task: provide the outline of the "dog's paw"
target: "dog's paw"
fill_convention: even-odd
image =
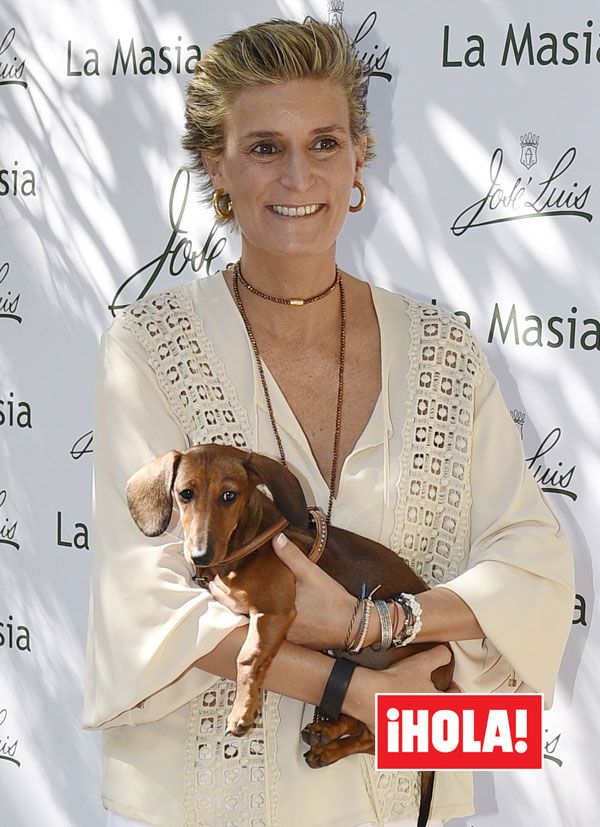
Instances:
[[[249,720],[243,717],[239,718],[235,717],[232,720],[231,715],[227,722],[226,735],[232,735],[237,737],[245,735],[253,726],[254,722],[253,720]]]
[[[301,733],[302,740],[308,745],[312,747],[318,745],[324,745],[330,742],[333,737],[328,731],[331,726],[326,722],[316,721],[306,725]]]
[[[323,751],[323,747],[315,746],[303,755],[306,763],[310,768],[320,768],[328,765],[327,755]]]
[[[237,737],[244,735],[253,727],[256,716],[256,712],[248,711],[240,711],[233,708],[227,720],[227,724],[226,733]]]
[[[228,725],[225,731],[226,736],[232,735],[238,737],[245,735],[249,731],[252,726],[252,724],[247,725],[239,721],[237,724]]]

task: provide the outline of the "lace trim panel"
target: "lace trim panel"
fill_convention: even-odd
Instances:
[[[223,364],[216,356],[212,342],[205,332],[203,322],[194,311],[190,298],[182,286],[141,300],[132,305],[122,315],[124,326],[135,334],[144,347],[173,413],[177,418],[183,430],[192,440],[192,444],[209,443],[227,444],[242,448],[248,447],[250,430],[247,413],[237,398],[234,387],[226,375]]]
[[[276,762],[276,733],[280,722],[278,693],[263,692],[263,709],[248,737],[240,738],[225,735],[226,723],[235,696],[235,682],[219,678],[212,687],[190,702],[185,758],[184,801],[184,827],[262,827],[279,825],[278,808],[279,771]],[[137,301],[122,314],[123,323],[142,344],[172,411],[191,444],[209,443],[228,444],[243,448],[251,445],[251,433],[247,413],[241,404],[209,337],[205,333],[203,322],[194,311],[190,297],[183,286]]]
[[[184,827],[266,827],[271,823],[267,815],[265,764],[265,742],[262,715],[258,715],[255,726],[246,737],[225,736],[226,720],[234,700],[236,688],[235,682],[222,679],[191,702],[186,753],[187,762],[192,771],[185,775]]]
[[[469,521],[471,502],[470,467],[474,398],[474,390],[481,378],[483,355],[470,333],[449,314],[434,307],[408,300],[408,312],[410,324],[409,373],[400,475],[397,484],[397,498],[390,546],[431,586],[446,581],[458,574],[467,554],[469,539]],[[379,825],[395,818],[413,818],[417,816],[420,797],[420,775],[416,772],[376,772],[373,759],[369,757],[367,768]]]
[[[391,545],[431,587],[458,576],[466,557],[469,541],[471,496],[470,475],[475,390],[482,378],[483,356],[478,345],[468,330],[450,314],[435,307],[414,302],[409,304],[411,335],[409,381],[400,478],[397,485],[397,500]]]

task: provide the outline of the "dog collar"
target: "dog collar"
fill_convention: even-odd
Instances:
[[[326,546],[328,537],[328,525],[321,510],[316,507],[311,507],[308,509],[315,527],[316,533],[314,544],[307,557],[313,562],[318,562]]]
[[[230,555],[221,563],[204,567],[196,565],[196,573],[193,580],[204,587],[211,578],[206,573],[206,569],[217,569],[223,566],[242,559],[270,540],[277,534],[289,526],[289,521],[282,515],[275,523],[268,527],[250,541]],[[316,563],[320,558],[326,546],[328,534],[327,524],[321,511],[314,506],[308,509],[316,530],[316,536],[311,550],[307,556],[311,561]]]

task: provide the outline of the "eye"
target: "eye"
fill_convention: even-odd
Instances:
[[[238,496],[238,493],[233,491],[225,491],[222,495],[221,500],[226,503],[230,503],[236,500]]]
[[[251,149],[252,154],[264,156],[271,155],[276,152],[276,148],[273,144],[262,142]]]
[[[194,493],[192,489],[185,489],[179,492],[179,498],[185,502],[189,502],[193,497],[193,493]]]
[[[338,147],[339,143],[336,139],[329,137],[323,137],[318,140],[315,145],[315,148],[320,149],[323,151],[330,151]]]

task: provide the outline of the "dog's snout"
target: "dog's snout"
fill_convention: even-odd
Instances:
[[[193,564],[199,566],[206,566],[210,565],[214,557],[214,546],[210,539],[209,539],[203,547],[197,547],[192,549],[190,554]]]

